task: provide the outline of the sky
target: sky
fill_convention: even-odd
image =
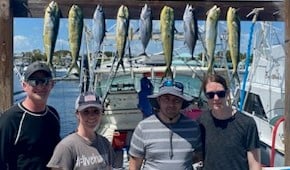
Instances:
[[[14,18],[14,53],[18,53],[31,51],[35,49],[39,49],[44,53],[43,41],[42,37],[43,29],[43,18]],[[60,21],[60,25],[59,30],[55,51],[62,50],[69,50],[68,35],[68,24],[66,18],[62,18]],[[249,35],[252,22],[248,21],[241,21],[241,43],[240,50],[242,53],[246,53],[249,42]],[[157,41],[151,40],[148,46],[146,51],[149,55],[152,54],[157,53],[162,51],[161,41]],[[281,42],[284,42],[284,22],[271,22],[274,27],[278,29],[278,36]],[[133,54],[137,55],[142,52],[140,40],[135,40],[131,44],[131,50]],[[185,46],[183,41],[174,41],[174,48],[179,52],[177,53],[189,52]],[[116,20],[106,20],[106,25],[107,34],[111,34],[114,35],[115,29],[114,25]],[[114,39],[105,37],[104,44],[106,44],[105,49],[108,50],[115,50],[115,46]],[[219,37],[221,36],[221,33],[225,33],[227,30],[225,21],[219,21],[218,25]],[[194,55],[196,55],[204,51],[200,40],[198,40]],[[178,32],[183,32],[183,24],[181,20],[175,21],[175,26]],[[130,20],[130,27],[133,27],[133,31],[137,29],[139,24],[137,20]],[[158,21],[153,21],[153,32],[160,32],[159,29],[160,26]],[[198,21],[199,32],[203,33],[205,26],[205,21]],[[84,24],[89,28],[91,28],[91,19],[85,19]],[[82,48],[80,54],[85,53],[84,42],[82,40]],[[259,29],[260,27],[259,23],[257,22],[254,27],[255,29]],[[217,46],[216,51],[222,48],[221,46]]]

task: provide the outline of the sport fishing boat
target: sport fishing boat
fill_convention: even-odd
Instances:
[[[130,64],[124,59],[125,71],[119,69],[116,73],[114,69],[117,65],[109,64],[106,60],[99,68],[95,70],[95,81],[94,89],[102,98],[104,102],[104,112],[101,123],[98,129],[98,133],[108,138],[112,144],[118,156],[118,159],[122,164],[123,160],[123,156],[124,148],[128,149],[133,131],[139,122],[143,119],[143,115],[141,111],[138,107],[139,100],[138,97],[138,93],[140,90],[141,84],[140,80],[145,75],[151,82],[154,87],[154,91],[157,92],[159,88],[166,66],[159,64],[164,62],[164,58],[158,65],[152,65],[150,61],[142,65],[139,64],[128,67]],[[196,97],[199,96],[199,92],[201,84],[201,79],[205,72],[206,74],[207,67],[203,67],[190,65],[173,65],[172,68],[175,80],[184,83],[184,92]],[[225,69],[217,69],[216,71],[226,74]],[[120,167],[122,167],[121,163]]]
[[[253,55],[253,60],[247,78],[236,90],[234,98],[234,106],[240,110],[245,114],[253,117],[256,122],[261,142],[261,160],[262,164],[268,167],[284,166],[284,133],[283,135],[284,119],[283,115],[285,108],[284,104],[285,102],[285,56],[284,46],[280,43],[274,44],[274,42],[267,39],[273,35],[272,27],[263,22],[264,25],[261,28],[255,35],[260,35],[255,37],[255,41]]]

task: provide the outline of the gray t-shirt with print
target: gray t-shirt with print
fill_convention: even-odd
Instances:
[[[52,157],[46,167],[55,168],[61,168],[65,170],[104,170],[112,168],[113,158],[113,151],[111,145],[107,139],[101,135],[97,135],[97,137],[94,141],[90,142],[84,139],[76,133],[73,133],[65,138],[57,145],[55,149]]]

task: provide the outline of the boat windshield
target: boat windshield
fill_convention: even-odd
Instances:
[[[250,92],[251,93],[245,94],[247,95],[245,99],[245,104],[243,108],[243,110],[249,114],[253,114],[258,117],[265,119],[267,119],[267,117],[263,106],[259,95],[255,94]],[[235,99],[233,105],[236,107],[238,107],[238,103],[240,103],[240,90],[237,90],[237,92],[235,96]]]

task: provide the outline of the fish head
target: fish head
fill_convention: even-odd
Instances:
[[[161,12],[160,19],[162,21],[167,21],[165,22],[174,21],[174,11],[171,7],[167,6],[164,6]]]
[[[81,8],[77,5],[72,5],[69,11],[69,18],[78,18],[82,19],[83,18],[83,14]]]
[[[208,17],[212,20],[217,20],[219,17],[221,12],[220,8],[215,5],[207,12]]]
[[[102,6],[98,4],[96,8],[99,12],[103,12],[103,7]]]
[[[140,19],[144,20],[148,18],[150,18],[151,20],[152,16],[152,12],[150,7],[146,4],[145,4],[143,8],[142,6],[141,14],[140,15]]]
[[[195,11],[195,9],[191,6],[193,5],[187,4],[186,8],[185,8],[183,16],[183,20],[191,20],[193,18]]]
[[[102,6],[101,5],[97,5],[97,6],[94,12],[93,18],[103,17],[104,15],[104,11]]]
[[[47,7],[45,11],[45,15],[51,17],[58,17],[60,16],[60,12],[57,2],[53,1],[51,1]]]
[[[118,10],[117,17],[127,19],[129,18],[129,11],[127,6],[123,5],[121,5]]]
[[[229,7],[227,13],[227,20],[232,20],[230,21],[235,20],[233,19],[237,16],[236,15],[237,10],[235,8],[231,7]]]

